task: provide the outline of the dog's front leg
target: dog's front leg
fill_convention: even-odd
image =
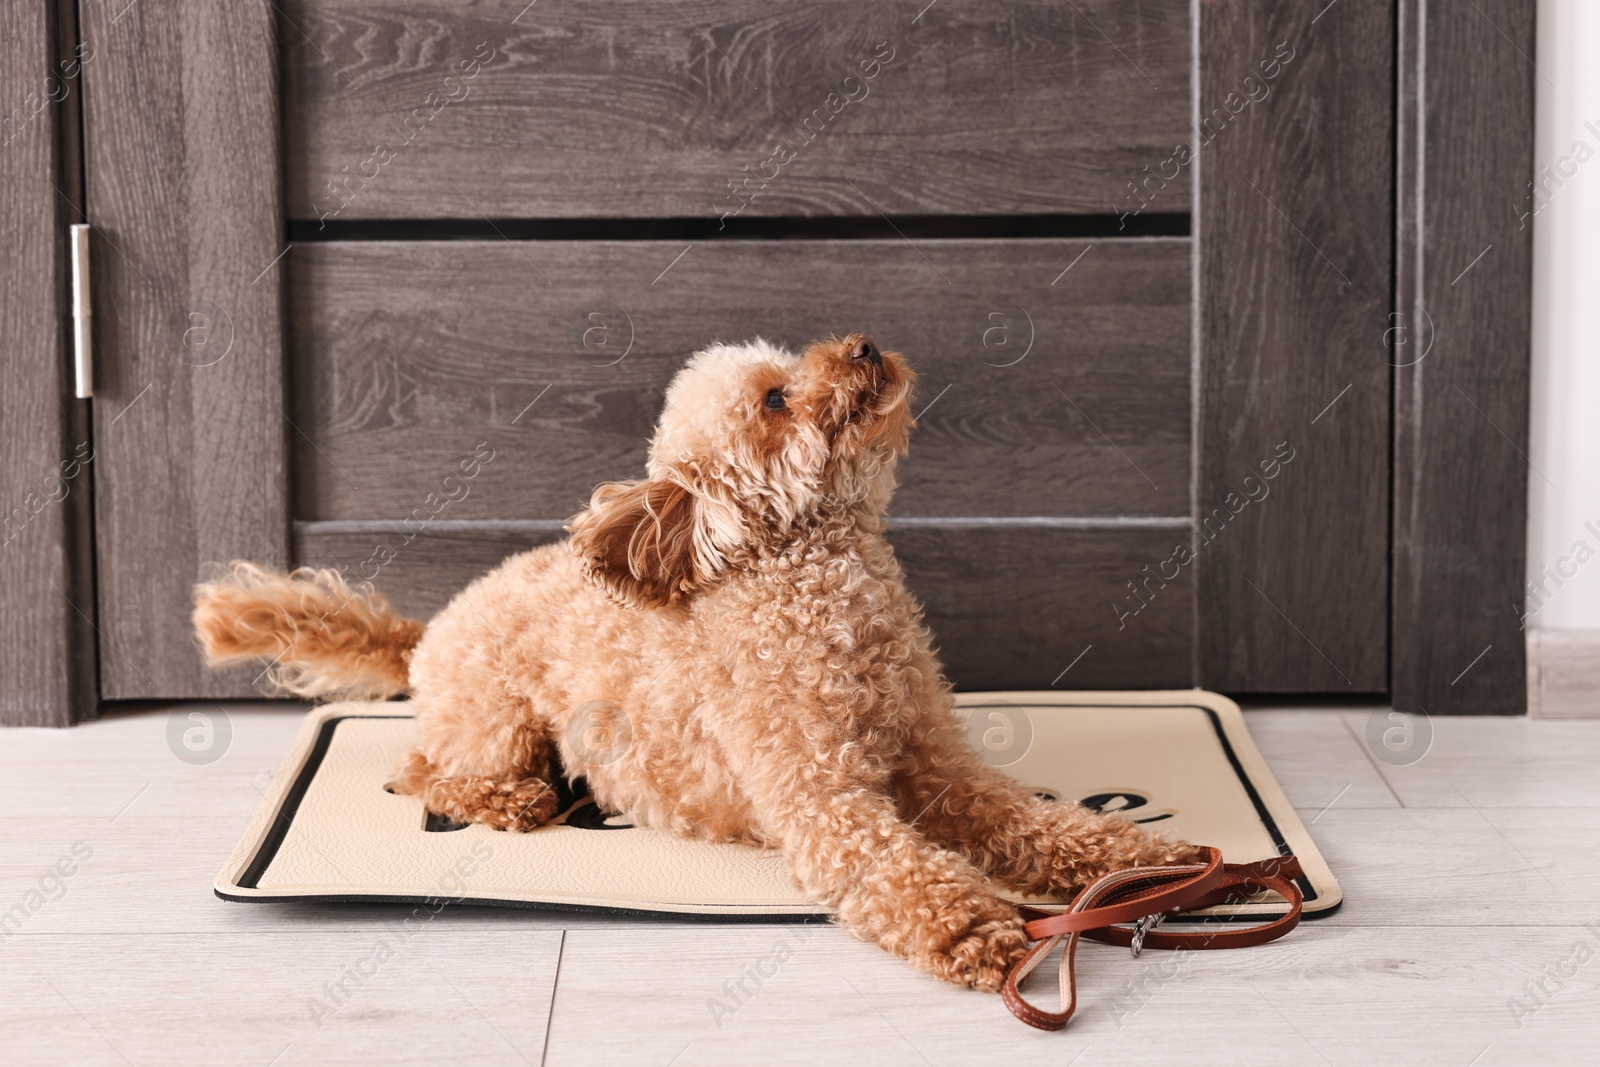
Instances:
[[[1192,845],[1166,840],[1118,816],[1097,813],[1074,803],[1043,799],[977,757],[962,735],[953,728],[928,733],[909,753],[895,783],[902,810],[911,813],[928,838],[956,850],[1003,885],[1031,895],[1070,896],[1104,874],[1130,867],[1192,862],[1197,853]]]
[[[802,787],[756,806],[770,838],[779,840],[793,873],[807,894],[836,909],[840,919],[858,937],[871,940],[948,982],[994,991],[1028,944],[1015,906],[997,897],[983,875],[958,854],[932,845],[897,815],[890,797],[864,789]]]

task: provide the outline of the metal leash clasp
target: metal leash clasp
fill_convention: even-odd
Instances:
[[[1140,956],[1146,935],[1160,925],[1166,917],[1166,912],[1159,912],[1154,914],[1142,917],[1135,922],[1130,945],[1131,954],[1135,958]]]

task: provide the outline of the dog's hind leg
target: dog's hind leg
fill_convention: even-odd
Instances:
[[[403,762],[391,787],[395,792],[419,796],[428,810],[458,822],[478,822],[500,829],[529,831],[551,820],[558,812],[553,740],[548,722],[539,716],[535,694],[543,692],[541,664],[536,656],[524,651],[492,618],[513,616],[512,607],[497,598],[493,576],[459,597],[430,622],[410,661],[410,681],[420,744]]]
[[[446,774],[421,750],[411,752],[403,759],[397,778],[390,785],[396,793],[419,795],[427,810],[459,822],[478,822],[503,830],[528,831],[547,823],[557,814],[558,801],[547,741],[543,743],[544,759],[540,774],[526,766],[509,768],[500,774]]]

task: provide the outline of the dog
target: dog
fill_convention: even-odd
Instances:
[[[781,850],[797,883],[853,932],[946,981],[993,992],[1029,944],[1017,907],[997,894],[997,886],[1032,895],[1069,895],[1113,869],[1193,861],[1193,847],[1163,840],[1116,816],[1039,798],[980,759],[969,744],[929,631],[884,533],[899,460],[908,448],[914,375],[905,358],[856,335],[810,344],[800,356],[764,342],[711,346],[693,356],[669,385],[643,480],[603,483],[568,527],[569,539],[514,555],[455,597],[427,626],[399,617],[381,596],[325,570],[279,575],[242,563],[196,588],[195,629],[212,665],[267,657],[282,687],[300,696],[384,698],[408,691],[421,739],[391,788],[418,796],[431,812],[504,830],[532,831],[557,815],[555,756],[571,777],[583,776],[600,806],[667,833]]]

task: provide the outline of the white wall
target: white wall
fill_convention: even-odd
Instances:
[[[1544,77],[1538,78],[1534,200],[1516,210],[1538,205],[1534,218],[1534,311],[1533,318],[1530,499],[1528,627],[1600,630],[1600,59],[1600,4],[1593,0],[1538,0],[1537,64]]]

